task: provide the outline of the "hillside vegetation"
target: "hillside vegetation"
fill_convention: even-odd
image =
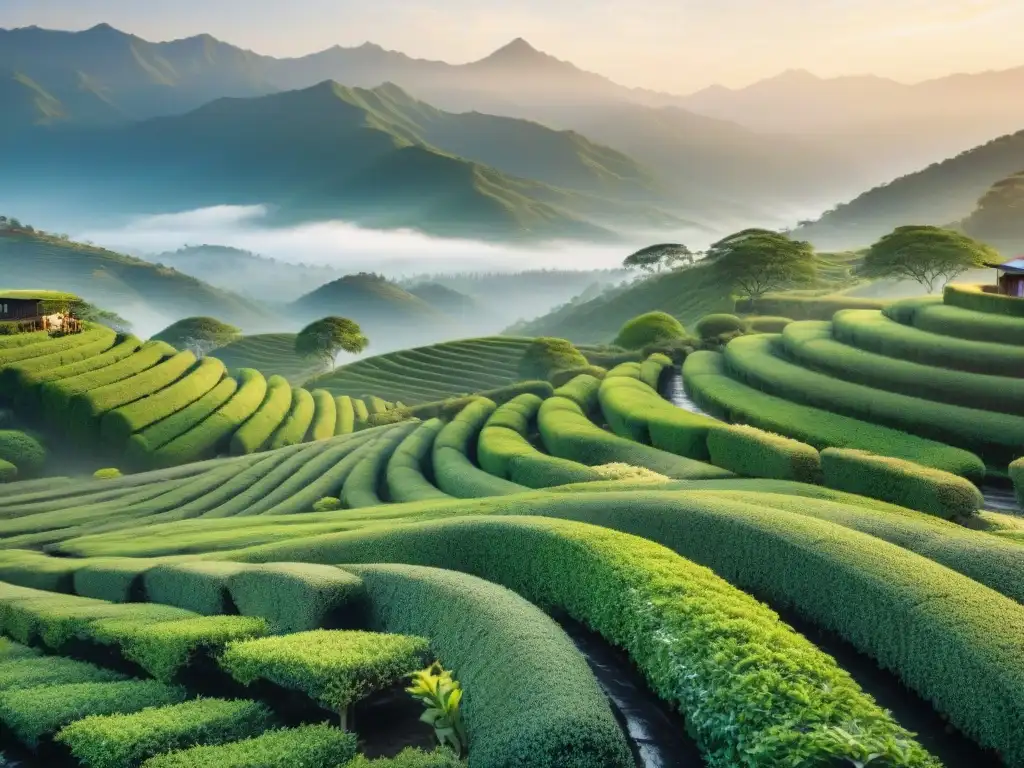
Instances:
[[[274,333],[246,336],[216,349],[212,354],[223,361],[227,367],[235,369],[242,368],[251,368],[259,371],[267,377],[277,375],[281,376],[297,387],[323,370],[320,361],[299,355],[295,350],[296,333]]]

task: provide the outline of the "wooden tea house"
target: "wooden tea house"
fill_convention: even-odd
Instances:
[[[997,270],[997,292],[1002,295],[1024,298],[1024,256],[1002,264],[985,264]]]
[[[13,291],[0,291],[0,323],[16,325],[18,332],[44,331],[70,333],[79,333],[82,329],[81,320],[75,316],[74,307],[81,300],[72,295],[53,292],[17,290]]]

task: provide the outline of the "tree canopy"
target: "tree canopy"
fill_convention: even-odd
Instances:
[[[295,351],[305,357],[312,357],[321,360],[325,367],[334,367],[337,356],[342,351],[354,354],[361,352],[368,346],[369,341],[357,323],[351,319],[333,316],[329,316],[313,322],[297,334],[295,342]]]
[[[967,270],[984,266],[986,262],[1001,262],[1000,254],[990,247],[962,233],[934,226],[912,225],[897,228],[871,246],[858,273],[869,278],[912,280],[921,284],[931,293],[939,282],[945,284]]]
[[[720,280],[749,299],[753,302],[768,292],[807,285],[813,282],[817,273],[817,260],[811,243],[789,239],[787,235],[763,229],[747,229],[729,236],[712,245],[707,252],[706,259],[712,266]]]
[[[185,318],[172,324],[152,338],[163,341],[179,349],[190,350],[200,357],[213,350],[237,340],[241,334],[240,329],[212,317],[202,316]]]
[[[670,269],[682,263],[692,264],[695,256],[686,245],[675,243],[662,243],[645,247],[628,256],[623,262],[623,267],[630,269],[638,268],[649,273],[656,273],[666,268]]]

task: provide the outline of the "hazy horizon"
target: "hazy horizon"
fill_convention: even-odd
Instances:
[[[354,46],[369,41],[414,57],[461,63],[481,59],[516,37],[523,37],[540,50],[627,85],[686,94],[714,84],[735,88],[797,68],[825,77],[871,74],[904,82],[916,82],[950,74],[1012,68],[1024,64],[1017,33],[1024,21],[1024,4],[1013,0],[834,0],[809,7],[796,0],[770,3],[765,0],[722,0],[712,8],[670,0],[586,0],[558,5],[530,0],[506,8],[492,0],[459,0],[443,8],[412,0],[382,0],[371,7],[349,1],[297,0],[287,7],[264,0],[226,0],[216,3],[184,0],[164,9],[121,0],[7,0],[0,9],[0,28],[35,26],[76,31],[104,22],[148,40],[163,41],[208,33],[230,44],[277,57],[303,56],[337,45]],[[580,15],[587,15],[587,36],[578,35]]]

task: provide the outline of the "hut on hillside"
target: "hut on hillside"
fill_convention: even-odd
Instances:
[[[1002,295],[1024,298],[1024,256],[1018,258],[1002,264],[986,264],[986,266],[996,269],[998,274],[997,279],[997,292]]]
[[[68,333],[76,333],[82,330],[81,321],[75,316],[74,307],[82,301],[74,295],[48,291],[34,291],[16,290],[14,291],[0,291],[0,323],[16,324],[18,331],[28,332],[41,330]]]

